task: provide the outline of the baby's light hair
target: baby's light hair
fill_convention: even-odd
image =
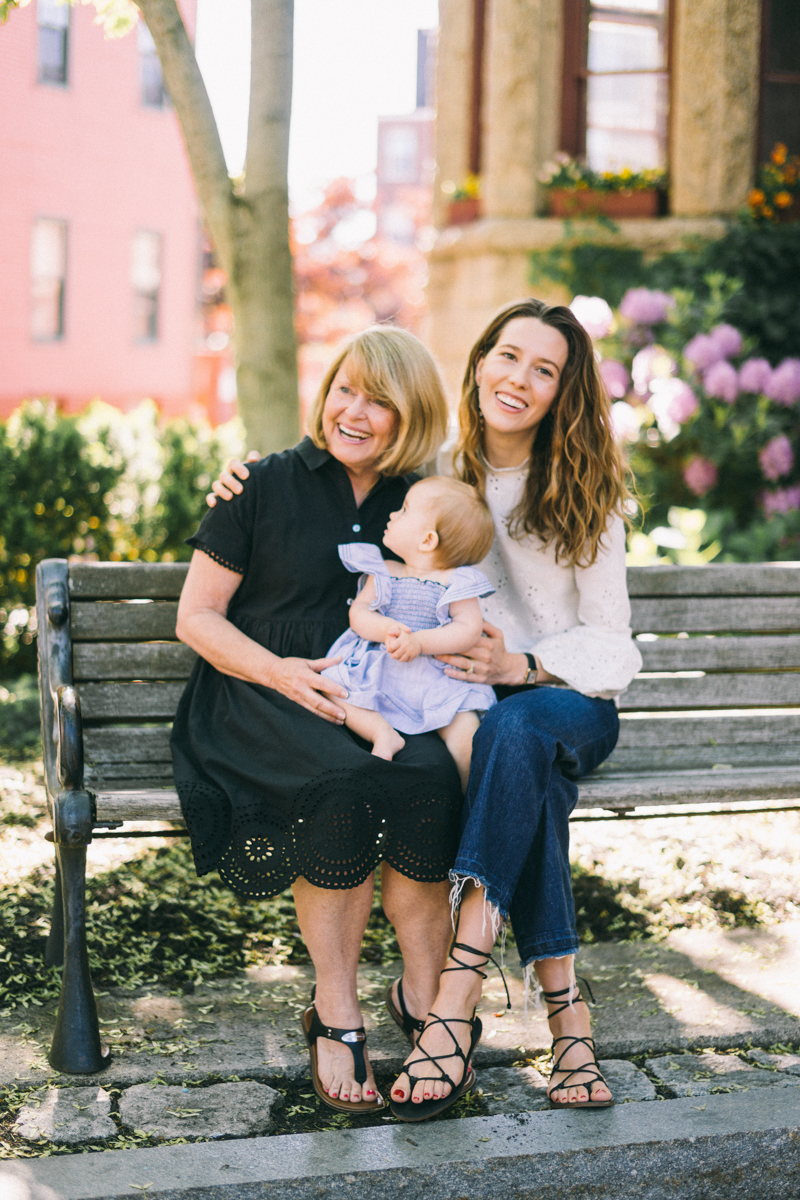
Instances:
[[[452,478],[436,476],[424,479],[413,485],[412,490],[422,494],[434,520],[434,526],[439,538],[436,561],[440,570],[475,564],[483,560],[490,550],[494,536],[494,523],[486,501],[475,487]]]

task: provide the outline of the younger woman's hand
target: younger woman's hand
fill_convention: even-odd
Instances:
[[[346,713],[331,698],[347,699],[347,690],[334,681],[320,675],[321,671],[342,661],[342,656],[315,660],[307,660],[299,658],[276,658],[265,685],[280,692],[309,711],[338,726],[344,723]]]
[[[506,649],[502,630],[484,621],[482,634],[477,644],[464,654],[435,656],[441,661],[448,664],[445,673],[452,678],[490,685],[523,683],[528,670],[528,661],[524,654],[509,653]]]
[[[214,507],[217,502],[217,497],[226,501],[232,499],[234,494],[240,494],[243,489],[240,480],[245,481],[249,476],[249,472],[246,466],[238,459],[232,459],[221,473],[219,478],[214,480],[211,486],[213,490],[205,497],[208,507]],[[246,462],[260,461],[261,455],[256,451],[251,451],[247,453]]]

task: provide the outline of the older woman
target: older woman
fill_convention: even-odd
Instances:
[[[338,558],[337,544],[355,540],[379,545],[390,513],[402,506],[411,471],[434,454],[446,431],[446,406],[436,370],[426,349],[408,332],[382,328],[361,334],[337,357],[324,380],[310,419],[312,434],[294,448],[258,462],[241,496],[208,512],[190,543],[195,551],[178,608],[178,636],[200,655],[177,711],[172,738],[175,777],[199,875],[215,869],[243,897],[269,897],[292,885],[300,928],[316,971],[316,995],[302,1022],[311,1053],[314,1085],[323,1101],[342,1111],[368,1112],[383,1106],[367,1057],[355,983],[359,950],[371,908],[374,870],[382,860],[382,904],[396,931],[405,962],[404,981],[388,1000],[408,1034],[416,1023],[407,1011],[425,1014],[433,999],[450,938],[447,876],[457,848],[461,789],[453,762],[436,733],[410,737],[391,763],[371,755],[369,746],[343,727],[345,690],[319,673],[334,661],[322,656],[345,627],[357,580]]]

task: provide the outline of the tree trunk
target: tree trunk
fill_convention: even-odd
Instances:
[[[234,263],[230,292],[236,332],[239,409],[247,429],[249,444],[264,453],[281,450],[297,442],[299,434],[297,359],[293,314],[293,293],[288,214],[288,147],[292,86],[293,0],[251,0],[251,84],[244,194],[234,198]]]
[[[295,444],[299,434],[296,346],[293,321],[293,294],[288,222],[288,140],[291,103],[293,0],[251,0],[251,93],[244,189],[235,194],[225,166],[221,144],[208,97],[176,0],[137,0],[159,54],[166,84],[181,126],[206,223],[228,278],[228,294],[233,312],[240,414],[246,427],[248,446],[265,454]]]

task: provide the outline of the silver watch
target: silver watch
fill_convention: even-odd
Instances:
[[[538,669],[534,655],[526,652],[525,656],[528,662],[528,670],[524,680],[524,685],[535,686],[537,682]]]

